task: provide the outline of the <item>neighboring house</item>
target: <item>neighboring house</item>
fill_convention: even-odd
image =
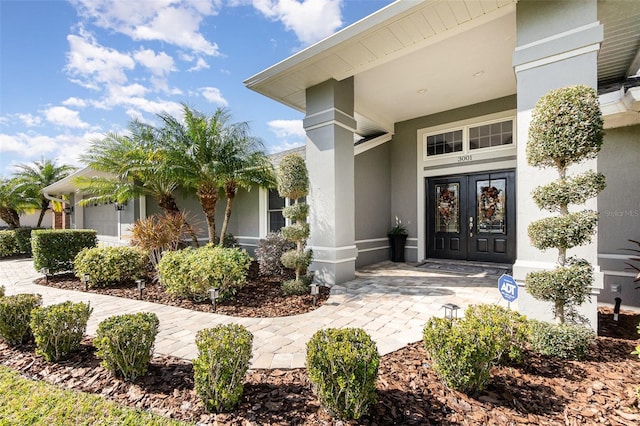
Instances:
[[[523,289],[526,272],[555,267],[555,251],[541,252],[531,246],[526,232],[530,221],[546,216],[530,198],[532,188],[556,178],[550,171],[533,168],[526,163],[525,149],[531,112],[537,100],[551,89],[584,83],[599,90],[606,131],[605,144],[598,158],[587,165],[607,175],[607,188],[586,206],[601,212],[598,233],[590,245],[570,251],[591,261],[596,270],[592,301],[583,308],[592,325],[596,323],[596,301],[613,302],[615,285],[621,284],[623,303],[640,306],[640,297],[625,266],[627,239],[640,239],[640,196],[637,189],[640,174],[640,1],[429,0],[395,2],[349,27],[245,80],[248,88],[305,113],[304,126],[307,132],[306,159],[310,177],[309,216],[316,279],[329,284],[353,279],[356,267],[389,259],[387,232],[399,219],[409,232],[405,256],[410,263],[437,258],[512,264],[520,288],[518,309],[531,317],[550,318],[549,306],[532,299]],[[267,232],[285,224],[280,209],[289,202],[259,188],[237,195],[230,230],[250,252]],[[160,211],[150,200],[140,199],[116,213],[114,206],[93,206],[80,211],[75,205],[75,227],[93,227],[121,242],[135,219]],[[50,193],[72,193],[71,176],[49,187]],[[179,197],[180,206],[200,215],[200,208],[194,196]],[[221,226],[224,198],[217,209]]]
[[[525,154],[531,112],[537,100],[551,89],[578,84],[586,84],[599,90],[606,131],[605,144],[597,160],[586,165],[607,175],[607,189],[586,206],[601,212],[598,233],[591,244],[571,251],[593,263],[596,273],[591,305],[584,306],[587,317],[596,325],[595,300],[613,302],[615,285],[622,284],[622,302],[638,306],[640,301],[624,263],[629,238],[640,239],[640,196],[638,192],[640,147],[640,1],[428,0],[395,2],[347,28],[245,80],[246,87],[306,114],[304,121],[307,136],[306,155],[312,188],[309,194],[311,235],[316,275],[325,282],[341,282],[353,278],[356,266],[386,258],[386,232],[399,218],[409,231],[407,259],[414,262],[438,258],[513,264],[513,273],[520,286],[519,310],[533,317],[549,318],[549,308],[530,297],[522,288],[526,272],[555,267],[555,250],[543,252],[531,247],[526,229],[530,222],[549,214],[539,210],[530,197],[532,188],[557,178],[552,171],[529,167]],[[366,142],[354,146],[354,136],[367,137]]]

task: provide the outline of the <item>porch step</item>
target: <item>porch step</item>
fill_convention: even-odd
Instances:
[[[415,267],[467,275],[483,274],[487,276],[494,276],[498,277],[504,274],[511,274],[512,270],[512,264],[494,263],[489,263],[465,261],[444,259],[433,259],[429,258]]]

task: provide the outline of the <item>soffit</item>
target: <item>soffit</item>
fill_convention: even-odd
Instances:
[[[634,0],[629,1],[619,0],[601,0],[598,4],[598,19],[604,27],[604,39],[598,55],[598,80],[600,86],[621,81],[627,77],[637,74],[640,69],[640,1]]]

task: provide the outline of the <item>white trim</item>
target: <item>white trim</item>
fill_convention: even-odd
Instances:
[[[347,246],[332,247],[320,246],[313,246],[309,247],[315,250],[325,250],[335,252],[341,251],[352,250],[356,249],[357,251],[357,246],[355,245],[351,245]]]
[[[147,217],[147,211],[146,196],[142,195],[139,198],[139,219],[146,219]]]
[[[636,277],[636,274],[628,272],[616,271],[607,270],[603,270],[602,273],[606,275],[615,276],[627,277],[634,278]]]
[[[405,249],[418,249],[418,247],[416,246],[405,246]]]
[[[385,143],[390,141],[394,135],[391,133],[386,133],[380,136],[358,145],[354,146],[354,155],[358,155],[367,151],[375,148]]]
[[[388,246],[382,246],[371,248],[366,249],[362,249],[358,250],[358,253],[370,252],[373,251],[383,250],[389,249],[390,246],[386,245]]]
[[[353,133],[356,133],[356,128],[346,125],[346,124],[334,119],[327,121],[306,127],[305,126],[305,131],[308,132],[312,130],[320,129],[321,128],[332,125],[335,125],[349,131]]]
[[[355,241],[355,244],[361,244],[373,242],[388,241],[388,238],[376,238],[374,239],[369,239],[359,240]]]
[[[354,258],[349,258],[338,260],[321,260],[314,258],[313,261],[315,263],[336,264],[350,262],[356,261],[356,257],[352,257]]]
[[[519,73],[523,71],[557,62],[578,56],[593,52],[597,52],[600,48],[600,43],[594,44],[575,49],[565,52],[529,62],[519,65],[515,66],[515,72]]]
[[[334,107],[331,107],[324,110],[319,111],[305,116],[305,119],[307,119],[323,115],[324,114],[331,113],[334,111],[336,111],[345,116],[354,120],[356,119],[353,115],[349,114],[338,108]]]
[[[629,260],[629,257],[634,255],[631,255],[633,254],[627,255],[610,254],[604,253],[600,253],[596,256],[599,258],[608,259],[625,260]]]
[[[268,219],[267,215],[268,203],[268,189],[261,187],[259,189],[259,235],[263,238],[267,236],[268,230]]]
[[[517,51],[525,50],[529,48],[566,37],[592,28],[596,28],[600,26],[600,22],[595,21],[591,23],[568,30],[560,33],[556,33],[548,37],[537,40],[524,45],[518,46],[514,49]]]

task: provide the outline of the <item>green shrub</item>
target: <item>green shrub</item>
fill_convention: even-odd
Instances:
[[[44,228],[21,227],[14,230],[17,244],[19,252],[24,254],[31,255],[32,253],[31,234],[33,230],[44,229]]]
[[[98,247],[86,248],[80,251],[76,256],[74,260],[74,266],[75,274],[79,279],[85,274],[90,274],[90,287],[105,287],[110,285],[132,280],[142,277],[145,273],[148,260],[147,254],[143,251],[135,247],[119,246],[114,247]]]
[[[97,245],[97,236],[95,230],[35,230],[31,233],[32,241],[34,268],[37,270],[44,268],[48,268],[51,274],[58,272],[73,270],[73,262],[76,256],[83,248],[94,247]]]
[[[99,324],[93,343],[97,350],[96,355],[102,359],[102,365],[117,376],[121,376],[126,380],[133,380],[145,374],[153,354],[154,343],[158,332],[159,322],[157,314],[146,312],[133,313],[109,317]]]
[[[464,320],[470,328],[474,328],[485,331],[493,336],[493,343],[496,354],[495,361],[499,364],[506,364],[512,362],[518,363],[522,361],[523,352],[528,342],[529,328],[529,324],[526,317],[515,311],[496,305],[482,304],[482,305],[470,305],[465,312]]]
[[[184,298],[191,298],[195,300],[206,300],[209,296],[209,289],[214,287],[220,290],[219,300],[223,300],[234,295],[246,282],[247,273],[251,263],[251,258],[245,251],[237,248],[222,248],[209,244],[204,247],[196,249],[187,249],[176,251],[166,252],[159,264],[159,269],[160,280],[170,294]]]
[[[243,383],[245,375],[249,367],[252,351],[253,336],[244,326],[233,324],[228,324],[198,331],[196,338],[196,343],[199,353],[193,364],[196,392],[203,402],[207,410],[217,412],[230,410],[238,404],[243,394]]]
[[[223,244],[222,246],[226,248],[231,248],[238,247],[238,243],[235,237],[231,233],[227,233],[224,237]],[[214,237],[214,241],[213,245],[219,245],[219,240],[221,239],[217,235]]]
[[[0,298],[4,297],[5,295],[5,287],[1,285],[0,286]]]
[[[589,346],[596,336],[592,329],[580,325],[558,324],[554,324],[538,321],[532,321],[530,336],[529,338],[532,350],[541,354],[559,358],[580,360],[586,356]]]
[[[295,243],[285,240],[280,232],[272,232],[267,234],[265,238],[259,241],[255,252],[259,267],[260,274],[267,276],[279,276],[284,275],[286,269],[281,260],[283,254],[296,248]]]
[[[473,393],[484,389],[490,378],[490,369],[495,365],[498,354],[495,336],[491,327],[478,327],[477,321],[454,320],[454,321],[442,318],[430,318],[423,331],[423,341],[427,352],[432,362],[432,368],[448,387],[467,393]]]
[[[640,358],[640,344],[638,344],[635,348],[635,350],[630,354],[638,355]],[[640,324],[638,324],[637,328],[639,335],[640,333]],[[639,387],[636,389],[637,393],[640,393],[640,387]]]
[[[310,380],[321,404],[334,416],[347,419],[357,419],[366,414],[376,402],[376,384],[379,362],[379,356],[375,343],[364,330],[357,328],[347,328],[343,329],[326,329],[317,331],[307,344],[306,365]]]
[[[42,299],[40,295],[36,294],[18,294],[12,296],[0,297],[0,335],[8,344],[13,345],[21,344],[30,337],[30,322],[32,310],[42,304]],[[4,295],[4,288],[2,288],[2,295]]]
[[[0,257],[7,257],[15,255],[19,253],[19,252],[15,235],[15,230],[0,230]]]
[[[45,307],[38,307],[32,311],[30,325],[34,336],[37,348],[36,353],[43,356],[47,362],[59,360],[78,349],[86,329],[87,322],[92,311],[89,305],[82,302],[74,303],[69,301]]]
[[[281,289],[284,295],[302,295],[310,293],[310,285],[313,278],[309,276],[305,276],[298,280],[294,279],[283,281],[281,284]]]

